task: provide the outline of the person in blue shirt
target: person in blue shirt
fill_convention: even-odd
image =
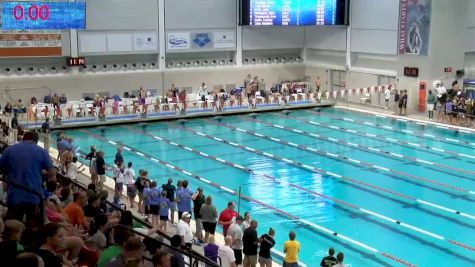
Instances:
[[[150,185],[150,191],[147,191],[147,195],[150,199],[150,211],[152,215],[152,225],[154,228],[159,227],[159,206],[161,194],[161,188],[157,187],[157,183],[156,181],[152,181]]]
[[[168,192],[164,190],[162,190],[161,197],[159,200],[159,208],[160,224],[159,228],[161,231],[166,233],[167,227],[167,223],[169,216],[170,210],[172,206],[172,202],[169,200],[167,196]]]
[[[56,170],[47,151],[37,145],[39,137],[37,133],[31,132],[27,132],[20,143],[14,145],[6,149],[0,158],[0,171],[8,176],[8,181],[17,184],[22,185],[37,193],[43,195],[43,184],[45,180],[52,181],[56,181]],[[9,207],[6,219],[14,219],[22,221],[26,214],[26,226],[33,230],[37,225],[42,224],[42,219],[38,212],[40,203],[40,197],[14,186],[8,186],[8,194],[7,203]]]
[[[178,215],[178,219],[180,220],[183,213],[187,212],[191,214],[191,204],[192,200],[193,192],[189,187],[188,189],[188,182],[189,181],[186,180],[182,181],[182,187],[177,193],[177,199]]]
[[[145,181],[143,192],[143,200],[144,212],[146,220],[147,221],[151,214],[150,206],[152,190],[150,187],[150,183],[149,181]]]

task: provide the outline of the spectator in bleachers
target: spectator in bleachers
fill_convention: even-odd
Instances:
[[[183,255],[178,251],[171,249],[165,248],[164,247],[163,252],[168,253],[172,255],[171,266],[176,267],[185,267],[185,261]],[[182,239],[183,238],[178,235],[174,235],[170,240],[170,245],[174,248],[178,250],[180,250],[182,243]]]
[[[325,256],[322,260],[320,264],[321,267],[331,267],[337,264],[337,260],[334,256],[335,252],[335,249],[334,248],[330,248],[328,252],[328,256]]]
[[[114,239],[113,245],[110,246],[104,250],[100,256],[99,260],[97,264],[97,267],[106,267],[109,262],[114,258],[122,253],[124,247],[129,238],[130,238],[135,235],[130,231],[126,229],[118,227],[114,227],[116,228],[113,228],[113,241]]]
[[[5,220],[5,226],[2,235],[2,240],[0,243],[0,267],[9,267],[13,266],[13,262],[17,254],[24,251],[24,247],[20,243],[21,236],[23,231],[24,231],[25,227],[23,223],[17,220]]]
[[[34,253],[29,252],[25,252],[16,256],[14,262],[12,266],[31,267],[45,267],[45,263],[41,257]]]
[[[100,252],[101,251],[105,249],[107,244],[107,239],[105,235],[105,228],[108,222],[108,218],[107,215],[103,214],[98,214],[94,219],[91,224],[90,231],[89,229],[89,234],[92,240],[98,248]]]
[[[67,260],[67,258],[60,254],[57,254],[57,251],[64,247],[66,233],[63,227],[55,223],[51,223],[44,226],[40,229],[39,236],[40,240],[39,244],[40,244],[39,248],[35,251],[43,260],[46,266],[50,267],[54,267],[73,266],[71,262]]]
[[[89,227],[89,221],[91,220],[86,219],[83,208],[86,206],[88,197],[84,191],[78,191],[73,194],[73,201],[66,206],[63,211],[68,217],[70,223],[75,226],[81,229],[87,230]]]
[[[18,119],[16,114],[15,114],[12,119],[11,122],[11,128],[13,129],[17,129],[19,125]]]
[[[168,267],[172,266],[174,267],[176,265],[172,265],[171,261],[171,257],[170,254],[168,254],[159,250],[154,254],[154,255],[152,259],[153,265],[154,263],[155,267]]]
[[[28,132],[24,136],[21,142],[10,147],[5,150],[0,158],[0,171],[8,176],[8,181],[18,184],[26,186],[37,193],[42,195],[43,189],[43,180],[56,180],[56,170],[53,165],[50,157],[47,151],[37,145],[38,135],[32,132]],[[9,186],[7,203],[9,206],[7,218],[22,220],[26,214],[26,226],[33,229],[37,224],[37,220],[41,221],[42,218],[38,218],[38,210],[40,203],[40,198],[33,194],[20,189],[13,186]]]

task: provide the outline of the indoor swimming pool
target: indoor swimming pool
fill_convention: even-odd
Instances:
[[[212,195],[219,212],[224,209],[228,201],[238,202],[238,192],[241,187],[240,212],[250,211],[253,218],[259,221],[258,234],[264,234],[272,226],[276,231],[276,250],[281,252],[290,231],[295,231],[301,244],[300,261],[308,266],[318,266],[330,246],[345,253],[345,263],[353,266],[434,266],[475,266],[475,132],[459,131],[381,116],[358,113],[336,108],[323,108],[317,111],[313,109],[218,117],[68,130],[65,134],[74,138],[74,144],[86,153],[92,144],[106,153],[106,163],[112,164],[117,147],[123,145],[125,162],[132,161],[136,172],[140,169],[149,170],[149,177],[163,184],[170,177],[179,180],[189,179],[192,190],[203,187],[205,195]]]

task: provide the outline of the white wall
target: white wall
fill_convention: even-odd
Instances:
[[[305,75],[305,68],[302,64],[288,65],[283,65],[236,67],[227,67],[211,69],[207,68],[192,70],[178,70],[163,72],[129,72],[84,74],[82,73],[59,76],[46,76],[42,77],[30,76],[9,77],[0,81],[0,88],[7,86],[15,88],[34,88],[47,87],[52,89],[52,92],[61,93],[65,93],[71,99],[80,99],[83,93],[106,92],[111,92],[111,95],[116,94],[121,95],[126,91],[130,92],[142,86],[149,88],[157,89],[168,88],[173,82],[179,87],[192,87],[197,91],[202,81],[207,83],[211,89],[213,85],[221,85],[232,84],[241,85],[247,74],[251,74],[265,80],[268,87],[273,83],[287,79],[291,80],[298,79],[302,79]],[[27,89],[23,90],[15,91],[16,98],[25,99],[29,99],[34,96],[39,99],[43,99],[44,95],[49,94],[48,90],[40,89]]]

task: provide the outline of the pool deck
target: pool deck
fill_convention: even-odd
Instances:
[[[110,177],[107,177],[104,185],[105,189],[109,192],[109,201],[113,202],[113,199],[115,184],[114,180]],[[86,167],[84,171],[78,174],[77,180],[78,182],[87,186],[91,181],[89,169]],[[218,246],[224,245],[224,237],[221,233],[217,232],[215,234],[215,241]],[[59,162],[55,161],[59,152],[54,148],[50,148],[50,155],[55,165],[59,166]],[[176,234],[176,226],[171,226],[173,227],[168,226],[166,234],[171,237]],[[127,208],[137,217],[142,219],[145,217],[135,208],[131,208]],[[200,253],[204,256],[204,251],[202,246],[194,246],[193,247],[195,251]],[[128,203],[128,199],[125,191],[124,191],[121,199],[121,203]],[[279,263],[274,260],[272,267],[281,267],[280,261]],[[192,219],[190,223],[192,229],[196,229],[196,225],[194,220]],[[272,251],[280,257],[283,257],[283,253],[276,251]],[[175,218],[178,218],[178,212],[175,213]],[[138,196],[135,201],[136,205],[138,202]],[[43,143],[39,142],[39,146],[43,146]],[[243,266],[242,264],[238,266]]]
[[[261,105],[256,108],[243,107],[237,108],[229,108],[222,111],[216,111],[209,109],[202,110],[200,109],[192,109],[181,115],[179,112],[165,112],[149,113],[145,119],[138,114],[128,114],[112,116],[107,116],[105,120],[100,120],[96,117],[82,117],[62,120],[61,124],[56,124],[50,127],[54,130],[58,130],[90,127],[136,123],[140,123],[162,121],[182,119],[188,119],[204,117],[221,116],[245,114],[252,113],[276,111],[292,109],[300,109],[320,107],[327,107],[335,105],[333,101],[323,100],[319,103],[315,102],[303,101],[294,103],[287,105],[279,105],[275,104],[265,105]],[[26,128],[31,129],[41,128],[43,121],[32,122],[20,121],[20,124]]]

